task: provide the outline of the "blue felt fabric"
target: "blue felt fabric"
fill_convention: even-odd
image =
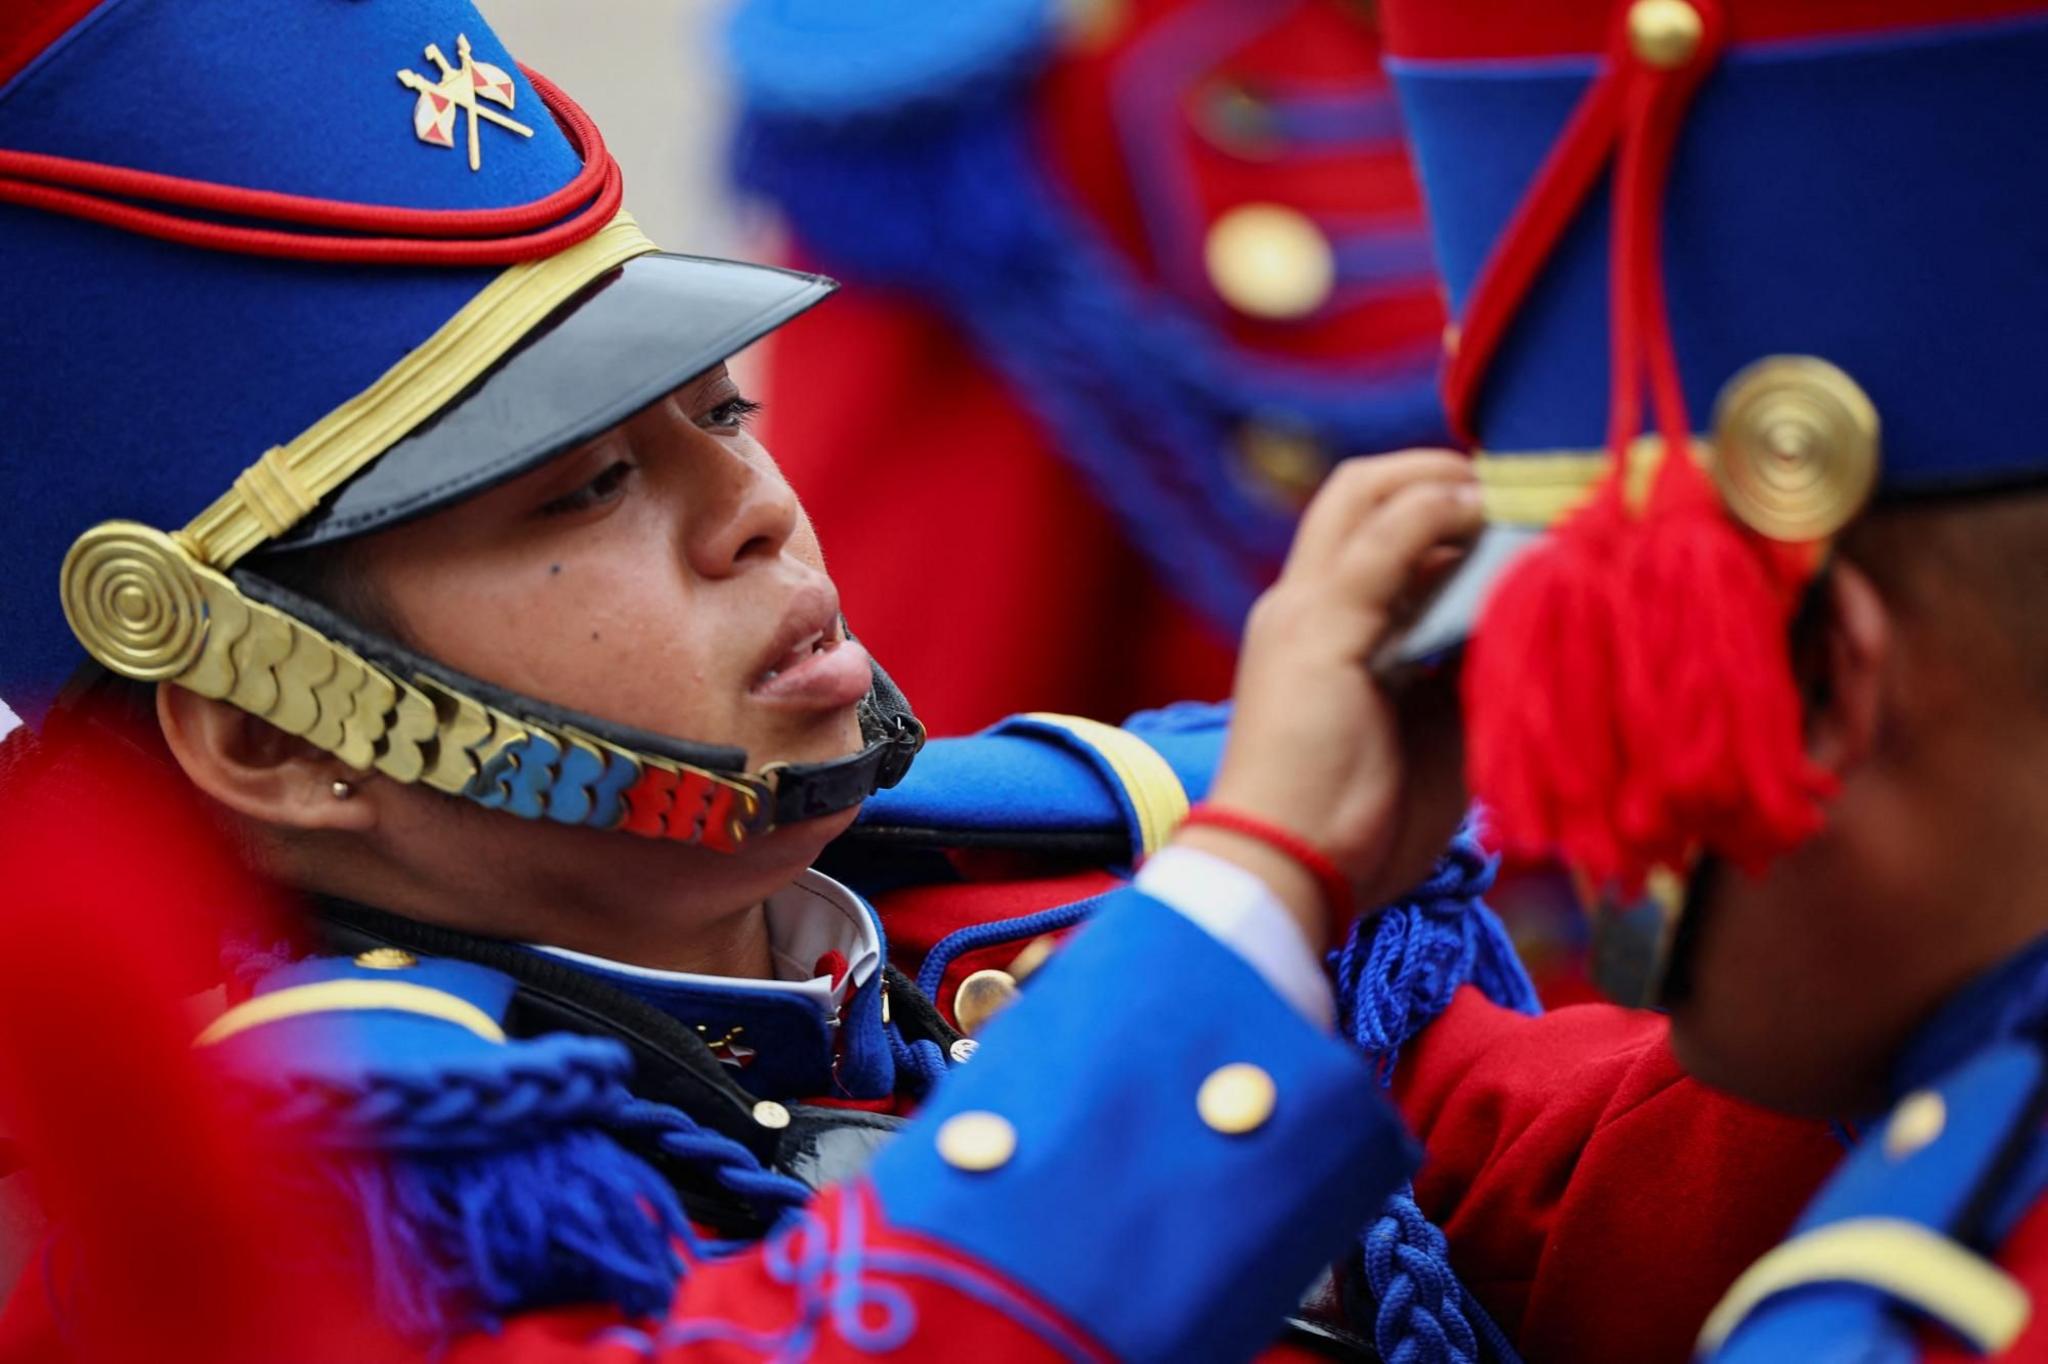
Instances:
[[[1357,1052],[1311,1026],[1231,952],[1182,916],[1135,891],[1124,891],[1041,972],[1021,1000],[991,1023],[975,1062],[946,1079],[911,1130],[879,1156],[872,1177],[890,1221],[957,1246],[1003,1273],[1091,1333],[1114,1357],[1132,1360],[1243,1359],[1265,1345],[1300,1294],[1412,1168],[1415,1157],[1404,1131]],[[1270,1120],[1250,1133],[1226,1137],[1202,1124],[1194,1098],[1205,1077],[1224,1064],[1260,1065],[1275,1079],[1279,1098]],[[1003,1114],[1018,1132],[1015,1156],[998,1170],[967,1174],[939,1159],[932,1134],[947,1117],[977,1108]]]
[[[1884,489],[1911,492],[2024,478],[2048,470],[2048,391],[2031,370],[2048,299],[2048,148],[2037,134],[2048,111],[2048,20],[2037,17],[2001,23],[1913,29],[1872,36],[1731,49],[1701,89],[1685,121],[1669,192],[1662,266],[1693,425],[1706,430],[1717,390],[1743,365],[1775,352],[1818,355],[1846,369],[1871,396],[1884,421]],[[1516,62],[1391,62],[1431,204],[1440,265],[1459,308],[1487,254],[1596,67],[1589,58]],[[1608,194],[1602,183],[1518,313],[1483,385],[1475,426],[1480,444],[1495,453],[1598,448],[1605,439],[1608,381],[1606,327]]]
[[[0,377],[0,504],[9,508],[9,532],[0,546],[0,694],[32,721],[82,657],[55,606],[59,564],[72,539],[92,524],[119,516],[174,529],[206,506],[269,447],[292,439],[428,337],[497,273],[496,269],[393,269],[294,263],[199,251],[27,209],[0,206]],[[257,0],[229,5],[170,0],[109,0],[0,90],[0,145],[250,187],[413,208],[487,208],[527,203],[575,176],[580,162],[489,27],[465,0],[393,4]],[[422,49],[432,42],[454,63],[459,33],[516,82],[514,118],[535,130],[531,140],[485,125],[481,171],[470,171],[460,122],[454,150],[427,145],[413,134],[414,95],[395,78],[401,67],[436,76]]]
[[[931,741],[902,783],[869,799],[860,816],[860,824],[960,831],[1129,831],[1136,847],[1135,819],[1119,784],[1110,777],[1100,759],[1061,733],[1007,721],[979,735]],[[1199,800],[1213,782],[1227,731],[1228,705],[1185,703],[1132,716],[1124,727],[1148,742],[1173,768],[1191,800]]]

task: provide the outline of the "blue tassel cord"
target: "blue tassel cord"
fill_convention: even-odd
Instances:
[[[516,1043],[479,1061],[365,1072],[343,1064],[330,1073],[245,1084],[236,1095],[247,1115],[310,1148],[310,1162],[293,1167],[287,1179],[340,1194],[351,1214],[355,1243],[323,1257],[365,1278],[379,1317],[414,1339],[440,1342],[524,1310],[574,1302],[608,1302],[637,1317],[665,1313],[686,1264],[737,1248],[700,1239],[666,1180],[622,1143],[651,1145],[686,1162],[776,1225],[810,1200],[808,1186],[762,1166],[747,1147],[698,1125],[678,1109],[636,1098],[625,1087],[633,1065],[626,1049],[610,1041],[559,1035]]]
[[[1053,181],[1031,146],[1024,72],[993,72],[971,93],[859,118],[810,118],[756,111],[743,119],[734,168],[741,186],[773,200],[826,267],[856,281],[911,290],[964,327],[1175,590],[1232,634],[1284,554],[1292,533],[1293,513],[1246,488],[1231,452],[1243,426],[1250,421],[1309,436],[1335,455],[1379,451],[1441,439],[1441,416],[1433,387],[1434,355],[1371,377],[1286,364],[1233,345],[1220,331],[1138,277]]]
[[[1460,987],[1470,982],[1497,1004],[1531,1015],[1542,1011],[1535,990],[1499,920],[1480,898],[1492,886],[1499,864],[1481,846],[1469,819],[1425,882],[1400,902],[1354,925],[1348,939],[1329,958],[1342,1028],[1375,1063],[1382,1085],[1389,1084],[1402,1047],[1445,1010]],[[1360,1272],[1369,1291],[1376,1346],[1387,1364],[1474,1364],[1481,1359],[1514,1360],[1511,1344],[1460,1283],[1450,1264],[1444,1234],[1419,1210],[1411,1184],[1396,1192],[1360,1237]]]

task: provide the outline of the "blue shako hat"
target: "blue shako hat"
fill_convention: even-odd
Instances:
[[[1447,415],[1476,448],[1492,531],[1432,646],[1478,622],[1465,672],[1471,783],[1512,852],[1562,856],[1591,881],[1632,895],[1659,868],[1682,875],[1703,854],[1758,870],[1818,831],[1834,782],[1807,759],[1788,649],[1792,618],[1835,538],[1870,502],[2038,483],[2048,471],[2048,393],[2027,370],[2048,320],[2048,151],[2032,133],[2048,110],[2048,5],[2038,0],[1581,0],[1536,7],[1484,0],[1388,0],[1389,60],[1413,139],[1455,324],[1445,381]]]
[[[0,499],[13,510],[0,562],[0,695],[34,722],[87,652],[112,672],[219,696],[361,767],[521,814],[729,848],[778,822],[847,806],[899,774],[922,735],[884,676],[864,712],[871,745],[857,760],[752,775],[743,751],[630,730],[467,679],[286,591],[262,573],[267,557],[384,528],[495,485],[604,430],[811,306],[834,287],[816,275],[659,253],[621,206],[620,176],[594,125],[564,94],[516,62],[466,0],[377,5],[248,0],[198,5],[172,0],[73,1],[77,21],[0,80],[0,313]]]

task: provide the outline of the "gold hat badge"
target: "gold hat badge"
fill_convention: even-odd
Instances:
[[[474,59],[467,35],[458,35],[459,66],[452,67],[436,44],[427,44],[423,53],[441,72],[439,81],[431,81],[409,68],[398,71],[399,82],[418,93],[414,114],[415,136],[428,144],[452,149],[455,144],[454,123],[458,110],[467,113],[469,164],[472,171],[479,171],[481,158],[478,122],[481,118],[524,137],[532,137],[532,129],[479,103],[486,100],[510,110],[514,105],[516,90],[512,79],[501,67]]]

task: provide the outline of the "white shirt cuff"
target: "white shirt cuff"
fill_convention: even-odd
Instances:
[[[1230,861],[1201,850],[1175,845],[1162,849],[1145,862],[1135,878],[1135,888],[1181,913],[1242,958],[1270,987],[1311,1022],[1327,1030],[1334,1026],[1334,1000],[1323,967],[1295,920],[1258,876]]]

